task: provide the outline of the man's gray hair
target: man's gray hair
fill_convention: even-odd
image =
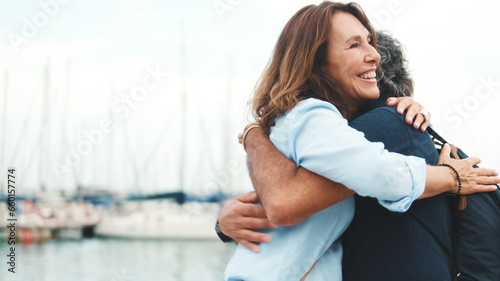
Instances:
[[[377,45],[381,58],[380,65],[377,71],[378,82],[378,86],[380,90],[380,96],[383,98],[396,97],[413,96],[413,82],[407,70],[407,62],[404,57],[402,47],[398,40],[386,33],[381,31],[377,31]]]

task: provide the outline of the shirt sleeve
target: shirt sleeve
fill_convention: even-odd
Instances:
[[[300,166],[336,182],[342,183],[362,196],[374,197],[379,199],[380,204],[391,211],[404,212],[410,207],[412,202],[418,198],[423,192],[425,187],[426,170],[425,161],[420,158],[388,152],[381,143],[372,143],[366,140],[363,134],[349,127],[346,119],[342,117],[336,107],[329,103],[314,99],[309,99],[300,103],[284,117],[288,130],[289,150],[287,154]]]

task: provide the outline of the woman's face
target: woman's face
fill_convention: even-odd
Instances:
[[[327,63],[325,69],[334,79],[340,83],[347,93],[353,96],[361,104],[367,99],[374,99],[378,98],[379,94],[375,72],[380,62],[380,56],[376,50],[371,44],[371,37],[369,32],[356,17],[348,13],[342,12],[336,12],[332,19],[332,23],[333,27],[329,38]]]

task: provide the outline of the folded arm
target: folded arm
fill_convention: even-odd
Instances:
[[[295,163],[287,158],[277,150],[262,129],[252,129],[246,136],[247,162],[250,176],[254,187],[258,194],[271,222],[281,225],[291,225],[296,224],[316,213],[354,195],[353,191],[341,184],[337,183],[303,168],[299,168]]]

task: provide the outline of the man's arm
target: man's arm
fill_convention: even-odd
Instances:
[[[247,153],[247,162],[250,176],[254,187],[257,192],[271,222],[280,225],[291,225],[296,224],[316,213],[354,195],[353,191],[341,184],[336,183],[303,168],[298,168],[295,163],[287,158],[277,150],[263,130],[259,129],[253,129],[247,133],[245,141]]]
[[[298,168],[295,163],[287,158],[277,150],[264,132],[259,129],[254,129],[248,132],[245,143],[247,151],[247,162],[250,176],[255,189],[259,195],[269,218],[273,223],[284,225],[292,225],[300,222],[315,213],[352,196],[354,192],[343,185],[330,180],[303,168]],[[419,111],[423,107],[411,98],[402,98],[392,101],[392,106],[398,106],[398,111],[403,112],[408,109],[407,119],[411,124]],[[421,123],[423,131],[428,125],[428,120],[422,121],[417,119],[418,123],[417,128]]]

